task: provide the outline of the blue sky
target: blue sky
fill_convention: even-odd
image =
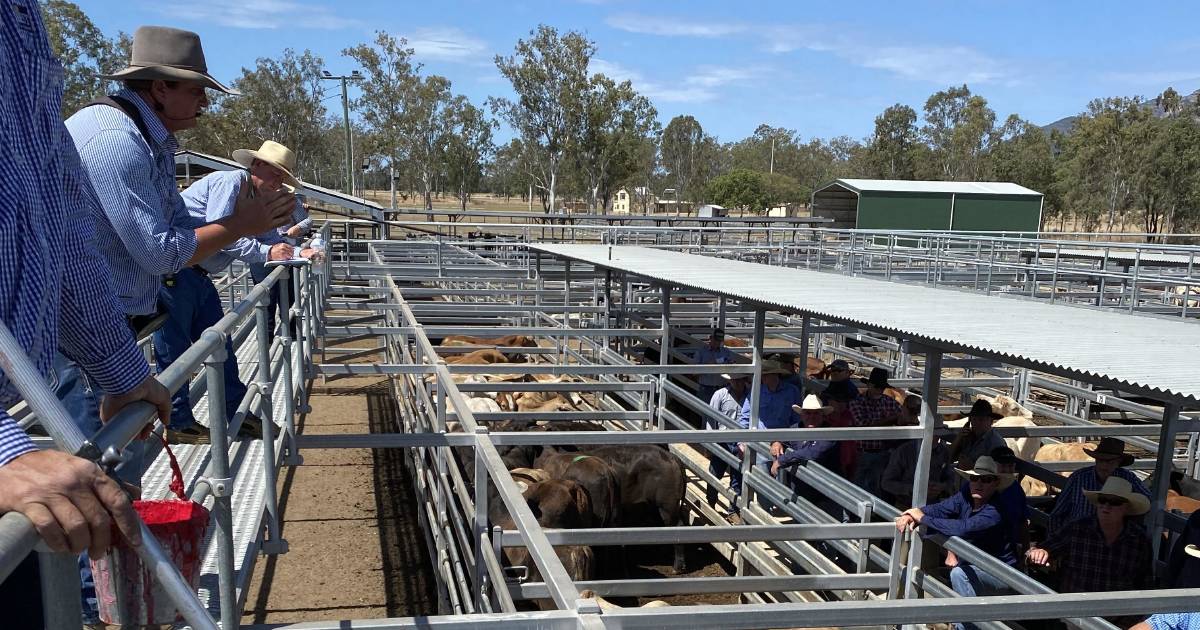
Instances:
[[[127,0],[122,2],[83,0],[77,2],[108,35],[146,23],[186,28],[201,33],[211,72],[220,80],[230,82],[259,56],[275,56],[285,47],[314,50],[334,73],[354,68],[340,50],[371,39],[377,29],[407,38],[428,71],[450,77],[454,89],[479,104],[488,96],[511,93],[491,62],[495,54],[509,54],[514,44],[539,23],[585,32],[599,46],[592,68],[618,79],[628,79],[655,104],[663,125],[677,114],[691,114],[722,141],[740,140],[762,123],[798,130],[802,138],[870,135],[874,117],[891,103],[906,103],[919,111],[927,96],[940,89],[964,82],[988,100],[1000,120],[1014,112],[1040,125],[1083,110],[1090,99],[1103,96],[1155,95],[1169,85],[1186,94],[1200,88],[1200,3],[1075,2],[1043,0],[857,2],[640,2],[617,0],[512,1],[448,0],[418,2],[287,0]]]

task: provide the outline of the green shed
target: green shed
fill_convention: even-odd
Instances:
[[[1040,230],[1043,194],[1019,185],[1005,182],[965,182],[851,179],[837,179],[817,189],[812,196],[812,216],[830,218],[833,222],[829,227],[887,230],[1003,231],[1035,234]]]

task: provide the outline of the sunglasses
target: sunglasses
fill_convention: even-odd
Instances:
[[[1119,497],[1102,495],[1097,498],[1097,503],[1103,506],[1118,507],[1129,503],[1126,499]]]
[[[992,475],[977,475],[971,477],[971,482],[976,482],[988,484],[997,482],[999,477]]]

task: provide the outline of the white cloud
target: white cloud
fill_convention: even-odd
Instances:
[[[305,4],[288,0],[207,0],[203,2],[180,2],[156,6],[158,13],[187,21],[202,22],[235,28],[252,29],[300,28],[305,29],[336,30],[363,25],[359,20],[342,17],[329,7]]]
[[[456,62],[485,60],[488,49],[486,42],[455,27],[433,27],[419,29],[403,36],[419,58]]]
[[[593,58],[588,69],[593,73],[599,73],[617,81],[629,80],[638,91],[655,102],[698,103],[714,100],[719,94],[719,89],[729,84],[751,80],[762,74],[756,69],[727,67],[721,66],[703,66],[695,68],[692,73],[675,80],[666,82],[647,79],[638,71],[607,60]]]
[[[963,45],[879,44],[844,34],[842,29],[809,25],[790,25],[763,29],[766,42],[764,48],[768,53],[783,54],[803,50],[832,54],[860,67],[886,71],[905,79],[922,81],[943,85],[967,83],[974,84],[1005,82],[1014,80],[1014,71],[1008,62],[988,55],[976,49]]]
[[[650,16],[635,14],[621,14],[608,17],[605,21],[611,27],[633,33],[663,36],[676,36],[713,38],[729,36],[747,31],[747,25],[722,21],[704,22],[665,17]]]

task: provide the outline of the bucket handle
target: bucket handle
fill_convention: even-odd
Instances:
[[[169,486],[170,491],[174,494],[181,500],[185,501],[190,500],[184,491],[185,489],[182,472],[176,457],[171,448],[164,434],[158,434],[168,458],[172,476]]]

